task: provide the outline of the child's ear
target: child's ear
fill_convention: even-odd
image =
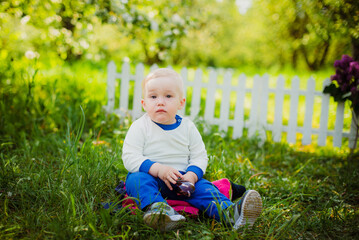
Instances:
[[[186,99],[185,98],[181,98],[183,99],[180,99],[180,103],[179,110],[180,110],[184,107]]]
[[[146,110],[146,108],[145,105],[146,107],[144,99],[141,99],[141,103],[144,110]]]

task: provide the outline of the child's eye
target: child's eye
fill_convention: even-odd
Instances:
[[[156,99],[156,96],[150,96],[150,98],[155,99]]]
[[[170,98],[172,97],[172,95],[168,95],[165,97]]]

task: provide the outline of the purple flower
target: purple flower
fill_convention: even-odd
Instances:
[[[333,75],[330,77],[331,81],[339,80],[338,79],[338,75],[336,74],[334,75]]]
[[[337,68],[341,69],[345,71],[347,71],[347,68],[349,68],[349,64],[353,61],[353,59],[347,55],[343,55],[341,60],[336,60],[334,64],[334,67]]]
[[[355,61],[352,59],[354,58],[349,57],[351,56],[346,55],[342,55],[342,60],[348,63]]]
[[[357,62],[353,62],[355,61],[351,62],[350,61],[349,72],[352,76],[353,74],[354,79],[359,79],[359,63]]]
[[[354,61],[351,57],[347,55],[343,55],[341,59],[334,62],[335,71],[335,75],[331,75],[331,81],[337,83],[332,83],[331,86],[323,90],[333,96],[336,101],[340,101],[348,99],[351,103],[351,106],[358,115],[359,113],[359,105],[358,107],[359,101],[359,62]],[[344,98],[343,100],[343,96],[347,96]]]
[[[341,60],[336,60],[334,63],[334,67],[337,68],[341,68]]]

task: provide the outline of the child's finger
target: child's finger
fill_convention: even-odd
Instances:
[[[171,179],[170,177],[169,182],[173,183],[171,184],[176,184],[176,182],[177,178],[175,176],[171,176]]]
[[[174,173],[176,177],[176,181],[178,178],[182,178],[184,176],[179,172],[178,171],[174,172]]]
[[[165,180],[167,181],[164,181],[168,188],[172,191],[173,189],[170,183],[168,182],[170,181]]]
[[[182,174],[180,172],[176,171],[172,173],[172,177],[175,181],[179,180],[177,179],[182,177]]]

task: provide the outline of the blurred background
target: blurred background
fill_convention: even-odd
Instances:
[[[260,70],[282,69],[289,68],[299,71],[317,71],[330,66],[345,53],[357,59],[359,44],[358,3],[354,0],[339,1],[335,0],[210,0],[159,0],[155,1],[141,0],[53,0],[49,1],[31,0],[7,0],[0,3],[0,70],[2,75],[25,57],[30,58],[41,56],[40,60],[50,68],[66,62],[71,63],[78,61],[90,61],[95,64],[111,60],[120,61],[124,59],[147,64],[167,64],[194,67],[205,66],[239,68],[252,68]]]
[[[119,69],[123,61],[130,61],[132,73],[137,63],[145,63],[146,72],[153,63],[162,66],[172,65],[175,69],[186,67],[190,69],[213,67],[218,69],[229,68],[234,69],[235,76],[244,73],[250,77],[267,73],[272,77],[282,74],[286,79],[287,86],[290,86],[290,80],[296,75],[301,79],[300,88],[305,88],[309,76],[315,77],[317,91],[322,91],[322,82],[336,72],[332,64],[344,54],[350,55],[358,60],[359,38],[359,4],[354,0],[337,1],[333,0],[162,0],[151,1],[145,0],[9,0],[0,3],[0,141],[13,144],[49,133],[66,133],[69,123],[77,124],[82,116],[79,106],[83,107],[86,117],[85,132],[95,129],[102,129],[109,119],[105,119],[102,106],[106,105],[107,98],[106,91],[107,64],[113,60]],[[344,127],[350,128],[350,111],[346,109]],[[335,117],[335,111],[332,107],[330,111]],[[334,125],[334,117],[329,126]]]
[[[233,72],[233,79],[243,73],[250,79],[256,74],[268,73],[271,88],[277,75],[282,74],[288,88],[294,75],[299,76],[301,89],[305,88],[309,77],[313,77],[317,91],[322,91],[322,82],[336,72],[333,63],[346,53],[359,61],[359,0],[108,0],[0,0],[0,239],[174,239],[235,239],[358,239],[359,207],[359,148],[352,155],[344,139],[342,148],[332,147],[333,135],[327,138],[328,146],[291,144],[266,141],[263,145],[255,138],[232,139],[221,134],[217,128],[211,128],[203,121],[195,122],[207,147],[209,161],[206,178],[213,181],[225,177],[252,189],[257,189],[263,197],[264,210],[254,230],[239,232],[231,231],[214,223],[211,219],[190,219],[183,229],[165,235],[153,231],[144,225],[141,214],[134,215],[126,207],[115,213],[103,209],[101,203],[118,202],[119,198],[114,190],[120,180],[124,180],[127,172],[121,161],[123,140],[133,119],[112,114],[106,114],[103,107],[107,102],[107,64],[113,60],[120,73],[122,61],[128,61],[132,75],[138,63],[143,63],[145,71],[149,71],[151,65],[170,66],[177,70],[187,66],[189,75],[204,69],[203,76],[208,76],[208,67],[216,67],[221,82],[224,71]],[[333,131],[336,124],[336,103],[330,97],[328,127]],[[298,127],[305,121],[306,96],[300,95],[298,109]],[[321,108],[320,96],[316,95],[314,99],[313,119],[318,119],[312,128],[319,128]],[[276,97],[273,91],[268,100],[268,123],[274,122]],[[283,125],[288,125],[290,97],[287,93],[284,97]],[[350,107],[347,100],[343,127],[350,130],[351,118]],[[202,94],[200,103],[204,106],[206,95]],[[218,117],[221,110],[216,98]],[[129,103],[133,103],[133,94],[129,95]],[[231,115],[236,101],[231,102]],[[128,89],[133,92],[133,80]]]

